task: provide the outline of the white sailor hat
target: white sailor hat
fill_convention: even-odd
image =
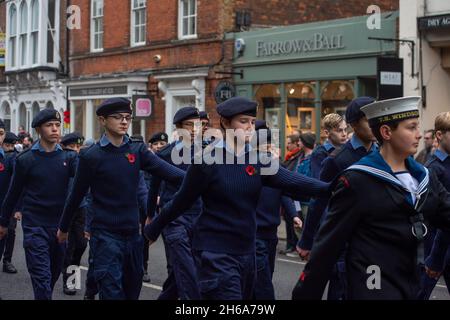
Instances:
[[[366,116],[369,121],[370,126],[400,121],[412,118],[419,118],[419,104],[422,98],[418,96],[407,96],[409,97],[404,97],[385,100],[377,101],[362,107],[361,110]]]

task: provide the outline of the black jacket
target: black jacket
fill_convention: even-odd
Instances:
[[[339,178],[335,191],[330,200],[328,214],[320,228],[312,249],[311,257],[293,292],[293,299],[321,299],[325,287],[333,266],[346,243],[348,244],[346,258],[348,289],[348,299],[414,299],[419,289],[419,270],[417,262],[418,248],[418,241],[412,232],[411,217],[416,217],[419,211],[423,216],[425,226],[434,225],[446,231],[450,231],[450,195],[433,173],[427,174],[422,184],[424,190],[418,201],[412,205],[409,192],[394,183],[363,171],[349,169]],[[380,270],[380,289],[369,289],[367,282],[371,283],[374,267]],[[413,160],[414,166],[421,166]]]

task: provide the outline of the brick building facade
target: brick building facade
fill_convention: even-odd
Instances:
[[[66,93],[61,80],[68,77],[67,70],[66,42],[65,15],[67,0],[12,0],[2,2],[0,6],[2,31],[6,33],[5,42],[6,47],[5,66],[1,68],[0,101],[0,117],[5,120],[8,130],[17,132],[19,126],[23,126],[25,130],[31,132],[31,121],[35,114],[45,108],[55,108],[62,113],[66,108]]]
[[[44,21],[49,3],[54,1],[59,8],[56,18],[57,49],[57,67],[42,86],[49,89],[54,104],[63,110],[69,104],[71,113],[70,131],[78,130],[88,137],[98,138],[101,132],[95,117],[95,107],[105,98],[116,96],[152,95],[155,100],[151,117],[133,121],[131,133],[141,134],[147,138],[153,132],[161,130],[172,131],[171,118],[181,105],[192,104],[210,113],[214,125],[219,125],[214,109],[216,104],[214,94],[217,84],[223,80],[231,81],[232,76],[223,72],[232,72],[233,41],[225,41],[225,34],[238,31],[364,15],[368,6],[374,1],[337,1],[325,0],[307,1],[285,0],[184,0],[151,1],[145,0],[40,0],[42,5],[40,21]],[[31,119],[37,107],[31,99],[13,87],[8,86],[0,93],[1,103],[20,105],[22,99],[27,112],[16,111],[16,115],[12,116],[12,129],[17,126]],[[68,6],[79,8],[80,28],[66,30],[64,17]],[[24,72],[23,68],[13,70],[7,67],[6,74],[14,79],[33,79],[34,69]],[[384,12],[398,9],[398,0],[380,0],[376,3]],[[8,10],[12,2],[19,8],[24,1],[31,8],[33,0],[15,0],[0,4],[0,10]],[[37,102],[40,108],[45,107],[50,100],[41,98]],[[69,50],[68,64],[65,56],[66,46]],[[68,15],[77,15],[78,11],[71,11]],[[41,32],[43,38],[48,32]]]

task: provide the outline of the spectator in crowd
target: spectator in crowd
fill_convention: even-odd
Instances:
[[[431,158],[434,139],[434,130],[430,129],[431,130],[426,130],[424,134],[424,149],[422,149],[419,153],[416,158],[416,161],[422,164],[424,164]]]

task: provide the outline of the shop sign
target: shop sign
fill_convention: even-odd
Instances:
[[[236,90],[235,92],[235,88],[232,83],[231,83],[227,81],[221,81],[217,86],[215,92],[215,99],[217,104],[221,103],[235,96]]]
[[[345,46],[343,40],[343,35],[339,34],[327,35],[323,33],[315,33],[310,39],[294,39],[283,41],[271,41],[273,42],[259,41],[256,42],[256,56],[259,57],[272,56],[285,55],[298,54],[321,51],[345,49]]]

